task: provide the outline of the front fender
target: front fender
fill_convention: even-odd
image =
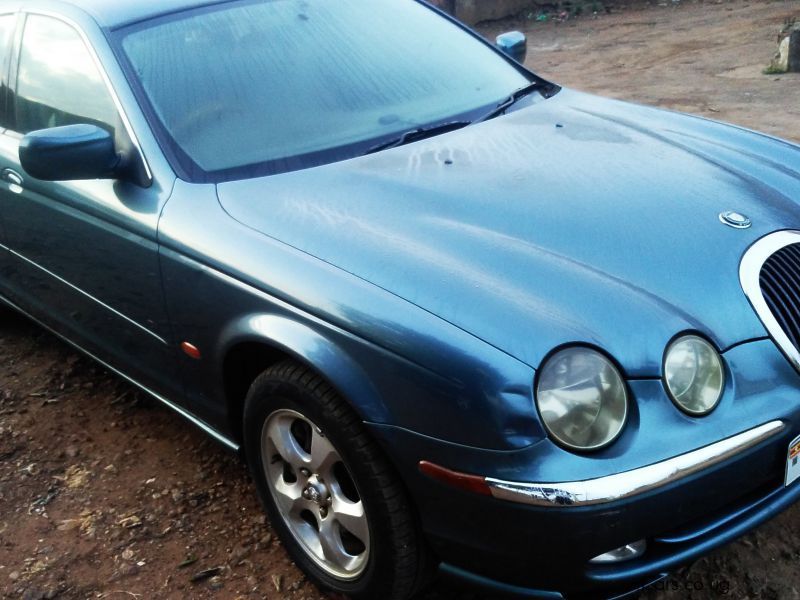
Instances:
[[[231,413],[231,399],[226,396],[224,367],[230,354],[243,346],[256,344],[309,365],[329,381],[366,423],[391,425],[429,437],[478,448],[509,450],[530,446],[544,436],[532,403],[533,369],[478,341],[472,348],[454,346],[452,340],[436,339],[415,340],[414,332],[401,333],[410,356],[404,356],[221,273],[163,249],[164,271],[171,281],[184,281],[167,296],[176,303],[185,305],[187,289],[194,298],[194,307],[173,322],[179,339],[188,339],[204,353],[202,362],[181,356],[190,410],[236,437],[236,414]],[[413,352],[417,342],[435,346],[423,349],[416,357]],[[422,358],[439,355],[434,362],[422,364]],[[214,300],[224,298],[224,305]]]
[[[159,229],[161,266],[169,312],[177,342],[187,341],[201,350],[205,358],[199,362],[181,354],[188,408],[210,423],[230,432],[223,372],[226,353],[237,344],[259,342],[303,361],[328,379],[366,422],[390,425],[434,438],[477,448],[508,450],[529,446],[545,436],[532,402],[533,368],[430,313],[355,276],[238,223],[222,211],[212,187],[178,183],[162,217]]]
[[[242,344],[262,344],[293,358],[298,361],[312,367],[346,398],[364,421],[379,423],[391,422],[390,411],[361,365],[334,343],[331,338],[307,323],[299,322],[284,315],[274,314],[252,314],[237,318],[227,325],[221,333],[215,363],[223,364],[227,355]],[[340,332],[345,338],[350,337],[344,332]]]

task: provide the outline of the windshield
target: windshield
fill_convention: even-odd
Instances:
[[[444,122],[483,111],[530,81],[524,74],[490,48],[420,3],[410,0],[265,0],[230,2],[138,24],[121,32],[121,46],[146,100],[147,110],[188,179],[214,181],[294,170],[356,156],[380,141],[416,127]]]

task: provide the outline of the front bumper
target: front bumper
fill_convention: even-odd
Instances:
[[[623,598],[663,579],[670,572],[732,541],[784,511],[800,499],[800,483],[785,489],[777,489],[762,498],[748,502],[715,520],[699,524],[695,528],[685,530],[678,535],[667,536],[651,541],[646,558],[612,566],[587,568],[576,583],[582,583],[580,591],[569,592],[570,588],[565,586],[560,587],[568,596]],[[523,585],[511,584],[446,563],[441,563],[440,570],[445,577],[458,583],[483,589],[495,594],[518,598],[541,598],[556,599],[565,597],[564,593]]]
[[[770,341],[764,341],[739,346],[725,354],[733,378],[718,410],[701,420],[684,417],[664,395],[659,380],[631,382],[638,409],[625,435],[605,453],[581,457],[566,454],[546,440],[519,452],[494,452],[452,445],[388,426],[372,425],[373,431],[393,457],[417,505],[427,537],[449,575],[501,592],[528,597],[616,596],[642,586],[732,540],[775,515],[800,498],[800,481],[784,488],[788,444],[800,433],[800,392],[797,374]],[[463,473],[482,474],[497,497],[464,491],[421,474],[417,466],[424,459]],[[596,556],[643,538],[649,545],[643,556],[626,562],[602,565],[589,562]]]
[[[773,421],[702,448],[653,464],[633,470],[594,479],[579,481],[542,483],[526,483],[506,481],[494,478],[485,478],[485,482],[492,496],[499,499],[537,506],[586,506],[608,503],[636,496],[668,485],[731,459],[748,449],[777,435],[785,429],[783,421]]]

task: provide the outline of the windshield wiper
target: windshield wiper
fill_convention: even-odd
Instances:
[[[418,128],[407,131],[398,137],[370,148],[365,154],[370,154],[404,145],[413,142],[466,127],[473,123],[470,121],[451,121],[424,128]]]
[[[472,122],[475,124],[490,120],[502,114],[515,104],[520,100],[534,92],[546,87],[546,83],[536,81],[519,89],[502,101],[493,109],[485,115]]]
[[[368,149],[364,154],[370,154],[396,147],[459,129],[494,118],[502,114],[520,100],[534,92],[547,87],[545,82],[535,81],[519,89],[502,101],[488,113],[473,121],[459,120],[447,122],[425,128],[416,128],[405,132],[398,137],[374,146]]]

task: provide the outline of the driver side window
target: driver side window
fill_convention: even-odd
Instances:
[[[16,119],[16,130],[24,135],[31,131],[81,123],[93,124],[108,130],[112,135],[120,129],[118,112],[95,61],[78,33],[72,27],[57,19],[39,15],[29,15],[26,20],[20,57],[14,106]]]
[[[12,13],[0,15],[0,69],[3,69],[0,73],[0,129],[4,129],[9,126],[8,93],[8,79],[7,75],[11,56],[12,39],[17,19],[17,15]]]

